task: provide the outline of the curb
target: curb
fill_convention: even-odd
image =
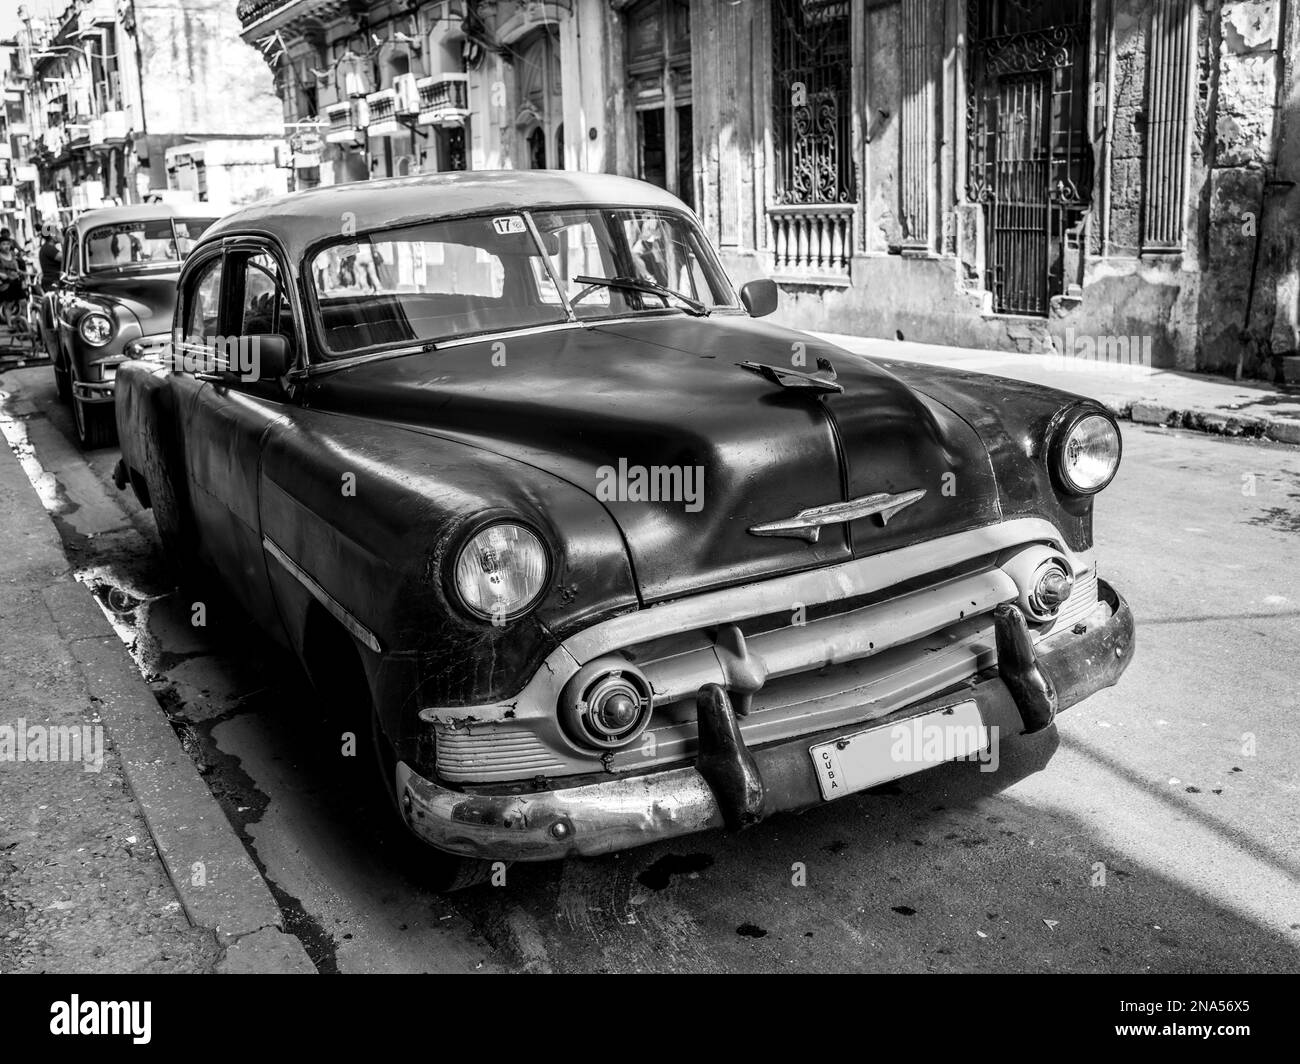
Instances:
[[[1185,429],[1236,438],[1260,438],[1287,444],[1300,444],[1300,419],[1236,414],[1220,409],[1193,408],[1181,409],[1165,405],[1153,400],[1136,400],[1118,404],[1111,402],[1106,403],[1119,417],[1141,424]]]
[[[49,577],[39,592],[81,676],[123,768],[124,776],[187,918],[194,926],[212,931],[226,955],[216,966],[216,972],[315,973],[315,968],[298,938],[286,933],[278,904],[218,803],[205,784],[130,655],[89,590],[72,576],[59,536],[24,472],[17,473],[48,530]],[[19,462],[6,442],[0,437],[0,461]]]

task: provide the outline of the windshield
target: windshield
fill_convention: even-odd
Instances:
[[[216,219],[212,218],[161,218],[104,225],[88,230],[84,240],[85,265],[88,272],[135,267],[165,265],[174,268],[190,253],[200,236]]]
[[[338,358],[387,347],[434,343],[468,335],[646,313],[683,313],[682,301],[650,289],[669,289],[707,307],[734,307],[735,297],[703,237],[685,216],[657,209],[580,207],[534,213],[524,212],[461,218],[363,234],[330,244],[310,256],[309,264],[327,358]],[[639,286],[592,285],[595,280],[638,281]]]
[[[613,286],[591,287],[596,279],[630,281],[675,292],[708,309],[735,306],[735,296],[702,236],[684,216],[661,210],[637,208],[582,208],[538,212],[532,216],[547,248],[552,268],[579,318],[633,314],[645,310],[661,310],[673,302],[656,295]],[[539,272],[538,280],[545,297],[556,298],[554,286]]]

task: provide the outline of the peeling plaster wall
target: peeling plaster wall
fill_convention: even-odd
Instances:
[[[1147,26],[1150,17],[1145,0],[1116,0],[1114,7],[1114,89],[1110,121],[1112,127],[1110,181],[1109,253],[1136,256],[1140,250],[1144,149],[1146,127],[1147,51]]]
[[[867,177],[864,201],[866,213],[866,248],[868,252],[885,253],[900,246],[903,239],[899,195],[901,82],[900,9],[898,4],[868,8],[866,24],[867,45],[866,98],[862,123],[867,146]]]
[[[1246,372],[1262,373],[1269,365],[1268,346],[1276,300],[1276,286],[1267,275],[1271,264],[1264,262],[1262,241],[1266,230],[1275,224],[1272,199],[1266,186],[1274,160],[1279,52],[1278,0],[1234,0],[1220,6],[1212,153],[1210,157],[1205,279],[1198,313],[1202,326],[1198,368],[1234,372],[1239,361]]]
[[[853,286],[843,289],[785,288],[780,318],[797,326],[969,346],[1067,352],[1074,337],[1149,339],[1156,367],[1229,371],[1266,375],[1271,355],[1296,350],[1300,336],[1300,193],[1286,183],[1300,178],[1300,79],[1288,57],[1300,47],[1298,0],[1200,0],[1186,183],[1185,235],[1182,252],[1143,252],[1143,224],[1151,83],[1151,0],[1096,0],[1094,99],[1099,102],[1094,143],[1099,179],[1088,224],[1082,300],[1058,299],[1048,319],[1031,320],[992,316],[971,281],[972,249],[968,238],[959,245],[960,261],[943,255],[916,261],[887,253],[899,245],[897,124],[900,60],[898,4],[883,0],[867,7],[864,49],[866,88],[862,121],[869,138],[861,209],[865,210],[865,250],[852,260]],[[973,234],[978,225],[960,199],[965,173],[957,175],[957,211]],[[1287,105],[1280,114],[1277,107],[1279,77]],[[1104,90],[1108,62],[1112,81],[1109,98]],[[1109,122],[1109,169],[1105,165]]]
[[[134,0],[136,30],[144,87],[143,99],[147,132],[153,136],[184,135],[199,138],[212,135],[282,135],[282,107],[274,89],[272,76],[260,53],[239,38],[240,27],[234,5],[227,0]]]
[[[1267,339],[1273,356],[1295,355],[1300,349],[1300,193],[1292,182],[1300,181],[1300,75],[1296,61],[1300,42],[1300,2],[1285,5],[1286,19],[1278,31],[1284,41],[1281,94],[1282,108],[1279,117],[1274,174],[1277,184],[1272,188],[1267,202],[1270,210],[1261,229],[1264,242],[1261,252],[1261,264],[1271,281],[1273,312]]]

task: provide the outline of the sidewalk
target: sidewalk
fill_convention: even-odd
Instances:
[[[39,972],[79,973],[257,971],[314,971],[299,941],[280,931],[281,915],[268,889],[89,590],[73,579],[56,530],[12,449],[0,436],[0,715],[0,973]]]
[[[1300,445],[1300,391],[1286,392],[1260,381],[1234,381],[1228,378],[1084,360],[1060,356],[968,349],[818,332],[820,337],[856,353],[997,375],[1065,390],[1098,399],[1122,417],[1139,423],[1191,429],[1231,436],[1254,436]]]

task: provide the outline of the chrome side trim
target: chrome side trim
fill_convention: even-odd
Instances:
[[[431,346],[435,351],[481,343],[560,331],[566,331],[581,328],[583,323],[575,319],[562,322],[509,330],[478,334],[447,340],[433,342]]]
[[[281,547],[264,534],[263,541],[264,550],[274,558],[293,576],[352,634],[377,654],[382,652],[381,644],[376,635],[331,595],[309,574],[298,565]]]
[[[926,495],[926,489],[917,489],[897,494],[878,493],[854,499],[802,510],[793,517],[753,526],[747,530],[753,535],[802,539],[810,543],[818,542],[822,528],[876,515],[880,516],[882,524],[887,524],[889,519]]]

